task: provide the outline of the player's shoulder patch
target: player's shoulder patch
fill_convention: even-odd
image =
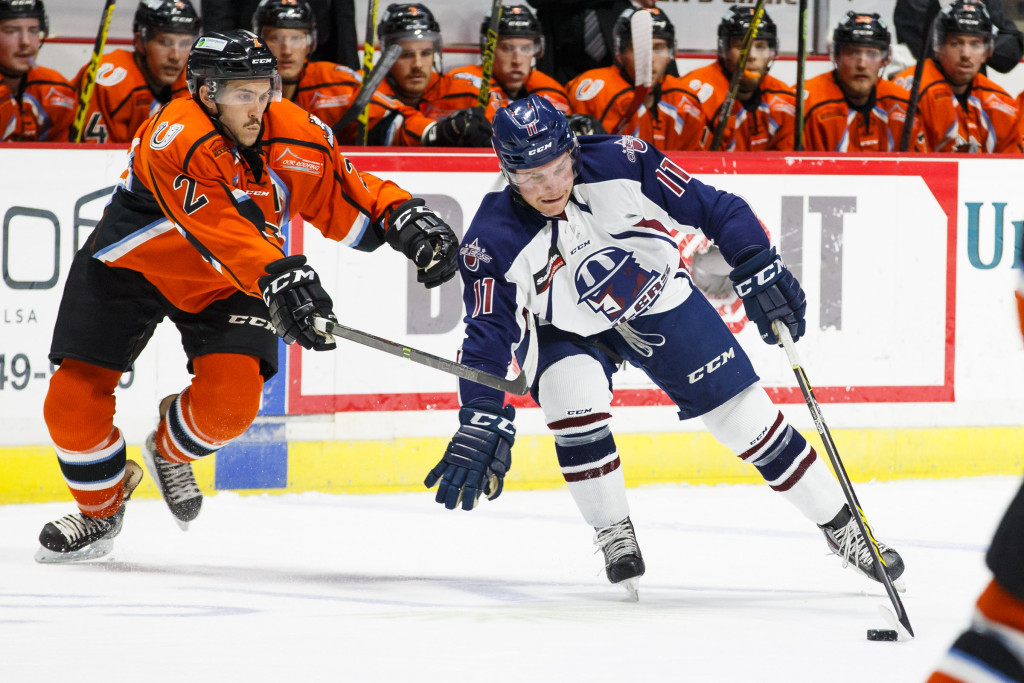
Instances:
[[[127,77],[128,73],[124,67],[109,62],[105,62],[100,64],[97,70],[95,80],[96,85],[106,87],[110,87],[116,85],[121,82]]]
[[[618,138],[614,144],[618,145],[622,148],[622,152],[626,157],[629,162],[635,163],[637,160],[637,154],[642,154],[647,152],[649,148],[648,143],[641,139],[633,136],[626,135]]]
[[[470,242],[464,242],[460,248],[459,254],[468,270],[473,272],[477,271],[481,263],[488,264],[493,261],[493,257],[488,253],[487,249],[479,244],[479,238],[475,238]]]
[[[271,170],[317,176],[324,176],[325,163],[323,153],[315,149],[299,145],[283,143],[274,143],[271,148],[269,158]]]
[[[586,101],[591,99],[598,95],[603,88],[605,84],[604,80],[599,78],[588,78],[581,79],[575,90],[574,96],[577,101]]]

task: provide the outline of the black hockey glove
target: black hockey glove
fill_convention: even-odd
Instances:
[[[439,121],[428,130],[422,141],[423,146],[468,147],[491,147],[492,126],[481,109],[475,107],[462,109]]]
[[[441,480],[435,500],[451,510],[461,505],[463,510],[470,510],[475,507],[482,493],[492,500],[499,496],[503,488],[503,478],[510,468],[511,460],[510,450],[514,442],[515,430],[513,423],[516,409],[510,405],[495,413],[493,403],[489,403],[485,409],[466,406],[459,410],[460,427],[450,442],[442,459],[425,478],[424,484],[428,489]]]
[[[265,302],[269,308],[271,321],[277,333],[287,344],[298,343],[304,348],[319,351],[332,350],[337,346],[333,340],[318,333],[313,327],[312,318],[314,314],[332,321],[337,321],[332,309],[333,305],[331,298],[322,287],[317,273],[306,264],[306,256],[294,255],[270,263],[265,268],[268,275],[261,277],[258,282]]]
[[[578,135],[586,135],[607,134],[607,132],[599,120],[592,116],[584,114],[572,114],[565,116],[571,130]]]
[[[759,251],[735,267],[730,274],[734,290],[743,302],[747,318],[757,326],[761,337],[768,344],[779,344],[772,327],[772,321],[779,320],[787,327],[794,341],[798,340],[805,332],[805,321],[806,301],[804,293],[798,282],[786,267],[774,248]]]
[[[453,230],[434,212],[426,207],[423,199],[413,198],[395,207],[388,217],[385,238],[388,244],[411,260],[417,268],[417,280],[429,289],[440,285],[454,277],[457,269],[458,240]]]

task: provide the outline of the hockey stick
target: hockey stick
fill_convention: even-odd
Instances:
[[[796,123],[794,145],[794,151],[804,151],[803,138],[805,123],[804,99],[807,46],[806,41],[808,0],[799,0],[798,40],[797,57],[796,104]]]
[[[71,130],[70,141],[80,144],[84,133],[85,119],[94,90],[96,76],[102,56],[115,6],[116,0],[106,0],[104,8],[90,61],[82,77],[78,92],[78,98],[75,115]]]
[[[391,45],[385,51],[375,67],[364,74],[363,82],[352,104],[337,123],[331,128],[336,135],[340,135],[342,130],[368,110],[370,101],[378,88],[402,52],[401,45]],[[363,130],[364,135],[356,141],[362,140],[365,145],[367,131]]]
[[[318,316],[313,316],[313,327],[319,332],[332,336],[337,336],[462,378],[502,391],[521,396],[527,394],[530,388],[526,374],[521,372],[514,380],[509,380],[463,364],[452,361],[364,332],[347,327]]]
[[[376,41],[376,28],[377,0],[369,0],[368,3],[366,31],[364,36],[363,57],[363,67],[364,79],[367,78],[373,66],[373,59]],[[368,118],[369,114],[368,101],[358,111],[358,122],[357,143],[366,146],[368,139]]]
[[[896,613],[896,620],[906,631],[906,635],[912,638],[914,634],[907,614],[890,577],[886,571],[884,562],[848,475],[844,467],[805,372],[798,358],[794,343],[787,327],[777,321],[773,323],[773,330],[784,348],[811,415],[848,503],[863,537],[869,541],[868,545],[871,551],[876,579],[883,584]],[[883,613],[892,618],[891,614],[883,607]]]
[[[612,134],[618,135],[623,133],[633,117],[649,94],[653,83],[653,38],[652,34],[653,24],[651,14],[645,10],[636,10],[630,18],[631,42],[634,60],[634,91],[633,96],[626,110],[614,128]]]
[[[739,88],[740,82],[745,69],[751,47],[756,37],[764,12],[764,0],[758,0],[751,23],[742,41],[738,62],[731,76],[726,98],[719,110],[719,118],[716,124],[710,150],[717,152],[721,144],[728,119]]]
[[[488,27],[484,51],[482,55],[482,74],[480,87],[477,100],[477,107],[485,110],[489,102],[490,84],[493,71],[495,52],[503,7],[502,0],[493,0],[492,4],[490,20]]]
[[[924,39],[921,51],[916,63],[908,103],[908,108],[900,140],[898,151],[903,152],[908,151],[914,121],[920,98],[920,86],[925,62],[931,55],[932,38],[938,14],[930,20],[928,32]]]

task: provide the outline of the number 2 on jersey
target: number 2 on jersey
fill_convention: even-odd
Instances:
[[[190,215],[207,204],[209,200],[203,195],[195,196],[196,187],[197,183],[194,179],[184,174],[180,174],[175,179],[173,183],[174,189],[179,189],[183,183],[186,187],[183,208],[186,214]]]

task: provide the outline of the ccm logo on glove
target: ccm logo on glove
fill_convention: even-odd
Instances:
[[[774,261],[762,270],[742,282],[736,283],[734,288],[738,296],[742,298],[748,297],[753,293],[755,286],[762,287],[779,276],[785,267],[781,257],[776,256]]]

